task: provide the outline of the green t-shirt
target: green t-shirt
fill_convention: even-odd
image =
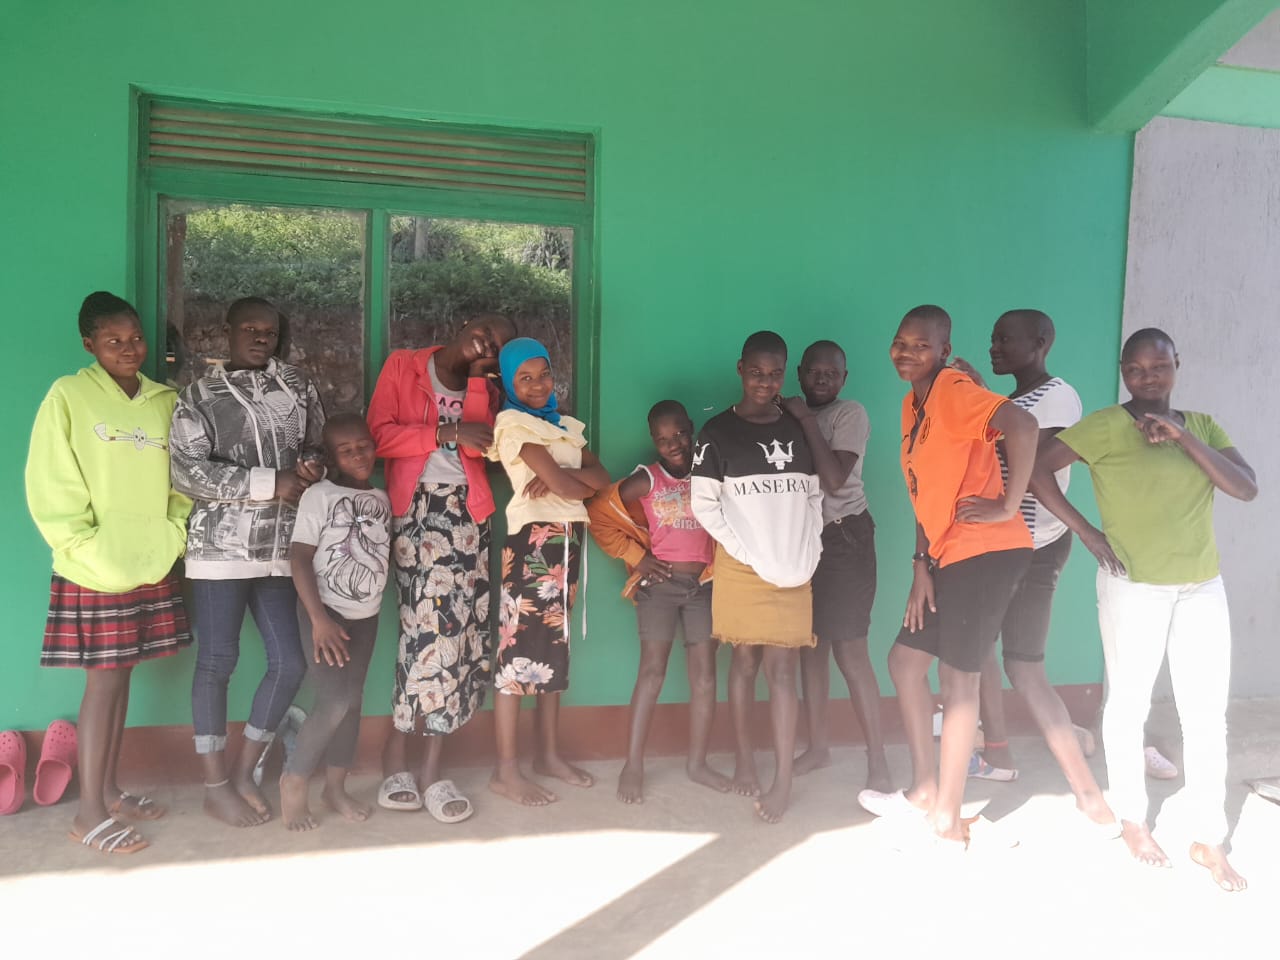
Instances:
[[[1119,405],[1097,411],[1056,435],[1089,465],[1105,535],[1133,581],[1156,584],[1198,583],[1213,579],[1219,573],[1219,558],[1213,528],[1214,485],[1204,471],[1174,442],[1150,444],[1125,408]],[[1223,429],[1207,414],[1184,411],[1186,429],[1208,446],[1218,450],[1233,446]]]

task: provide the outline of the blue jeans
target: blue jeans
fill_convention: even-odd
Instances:
[[[265,577],[234,580],[192,580],[197,643],[197,653],[192,690],[192,700],[195,747],[198,754],[218,753],[226,748],[227,687],[238,661],[240,634],[247,608],[251,613],[264,642],[268,670],[256,689],[244,735],[249,741],[269,742],[302,683],[306,670],[306,659],[301,648],[297,615],[297,596],[291,577]]]

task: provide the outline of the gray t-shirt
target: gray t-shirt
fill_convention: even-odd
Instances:
[[[391,511],[389,498],[383,490],[374,488],[363,490],[340,486],[326,479],[311,485],[304,493],[299,503],[291,542],[316,546],[313,565],[321,600],[330,609],[353,621],[377,615],[387,582],[391,531]]]
[[[816,410],[815,414],[820,432],[832,450],[851,452],[857,455],[857,459],[843,486],[834,493],[824,492],[822,504],[823,524],[842,517],[859,514],[868,509],[862,478],[863,464],[870,431],[869,419],[864,407],[855,400],[836,399],[831,403]]]
[[[429,454],[419,478],[419,483],[462,485],[467,482],[456,442],[446,442]],[[456,391],[445,388],[437,375],[436,358],[433,354],[428,361],[428,372],[430,376],[440,426],[461,421],[465,391]]]

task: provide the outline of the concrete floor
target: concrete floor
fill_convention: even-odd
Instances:
[[[1190,838],[1181,823],[1177,782],[1151,785],[1157,838],[1176,861],[1170,871],[1140,867],[1128,858],[1120,841],[1098,841],[1081,829],[1058,770],[1040,741],[1024,737],[1013,742],[1022,776],[1015,784],[970,782],[965,812],[979,808],[1022,841],[1016,849],[924,858],[896,853],[853,798],[866,772],[860,750],[839,750],[832,766],[798,781],[785,822],[771,827],[754,818],[750,802],[690,785],[677,758],[651,761],[647,803],[627,808],[613,798],[618,763],[589,764],[600,782],[590,791],[564,787],[561,802],[545,809],[522,810],[486,792],[486,769],[456,770],[455,780],[476,802],[477,815],[463,824],[444,827],[423,814],[378,813],[359,826],[327,815],[319,831],[290,835],[276,822],[245,831],[224,828],[201,815],[199,786],[163,786],[152,792],[171,812],[146,830],[154,846],[134,856],[106,858],[65,839],[73,801],[0,819],[0,917],[6,919],[3,954],[61,957],[86,948],[128,958],[211,956],[248,948],[256,955],[595,958],[634,957],[851,955],[891,949],[895,956],[1275,956],[1280,882],[1280,809],[1241,787],[1245,778],[1280,774],[1280,701],[1241,701],[1232,705],[1229,813],[1234,832],[1234,862],[1252,885],[1243,895],[1222,894],[1185,855]],[[889,758],[900,781],[909,773],[905,747],[893,747]],[[353,777],[355,794],[373,800],[376,778]],[[1157,725],[1176,732],[1171,708],[1161,709]]]

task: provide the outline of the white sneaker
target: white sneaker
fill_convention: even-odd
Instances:
[[[857,794],[858,803],[867,811],[878,817],[887,817],[924,816],[926,812],[912,804],[906,797],[903,789],[887,793],[867,788]]]

